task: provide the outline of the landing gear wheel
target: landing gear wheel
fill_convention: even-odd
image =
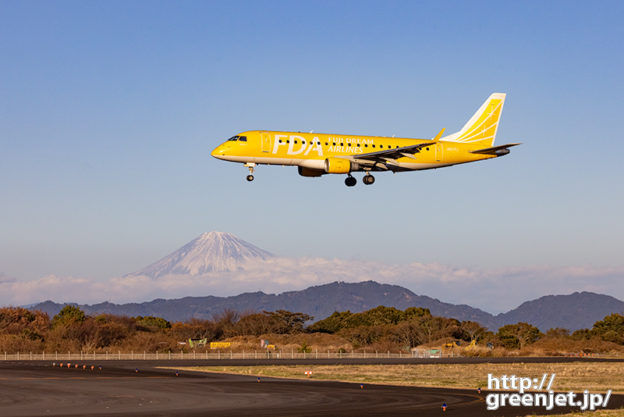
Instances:
[[[356,178],[351,176],[348,176],[345,180],[345,182],[346,186],[351,187],[355,186],[357,182]]]
[[[247,175],[246,179],[249,183],[250,182],[254,180],[254,176],[251,174],[253,174],[256,163],[245,163],[247,164],[243,165],[249,169],[249,175]]]
[[[374,176],[368,174],[364,176],[362,180],[364,184],[369,185],[373,184],[375,181],[375,180]]]

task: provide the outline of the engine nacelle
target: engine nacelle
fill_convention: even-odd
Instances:
[[[325,172],[332,174],[346,174],[350,173],[352,168],[350,160],[339,158],[327,158],[325,161]]]
[[[298,166],[298,171],[299,175],[306,177],[319,177],[325,174],[324,170],[317,169]]]

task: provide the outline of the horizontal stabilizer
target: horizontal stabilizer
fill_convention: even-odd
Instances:
[[[522,144],[520,143],[512,143],[508,144],[491,147],[472,151],[470,151],[471,153],[480,154],[496,155],[500,156],[508,154],[510,152],[508,148]]]

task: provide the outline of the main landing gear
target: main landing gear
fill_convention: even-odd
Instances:
[[[255,163],[247,163],[243,166],[248,167],[249,171],[249,175],[247,175],[246,179],[249,183],[250,182],[254,180],[253,172],[256,165]]]
[[[368,173],[363,177],[362,182],[367,185],[372,185],[375,181],[375,177]]]
[[[362,179],[362,182],[366,185],[370,185],[374,183],[375,179],[371,174],[367,173]],[[357,182],[356,178],[348,174],[348,176],[345,180],[345,185],[349,187],[351,187],[355,186]]]

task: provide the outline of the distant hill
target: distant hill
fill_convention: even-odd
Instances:
[[[576,292],[569,295],[549,295],[533,300],[525,302],[515,309],[496,316],[496,320],[503,325],[521,321],[530,323],[544,331],[551,328],[559,327],[574,330],[582,328],[591,328],[595,322],[612,313],[624,313],[624,302],[610,296],[587,292]]]
[[[172,321],[183,321],[192,318],[208,319],[228,308],[239,312],[283,309],[310,314],[318,321],[337,311],[361,312],[382,305],[403,309],[414,306],[428,308],[433,315],[476,321],[493,330],[503,325],[524,321],[535,325],[544,331],[552,327],[561,327],[571,329],[588,328],[608,314],[624,312],[624,302],[609,296],[586,292],[544,297],[524,303],[514,310],[495,316],[467,305],[453,305],[427,296],[417,295],[403,287],[369,281],[357,283],[336,282],[278,294],[267,294],[262,292],[246,293],[229,297],[187,297],[169,300],[159,299],[142,303],[115,304],[106,302],[92,305],[79,305],[89,315],[105,313],[132,316],[143,315],[160,316]],[[65,305],[47,301],[31,307],[55,315]]]
[[[381,305],[392,306],[402,309],[413,306],[429,308],[432,314],[464,320],[471,320],[490,324],[492,316],[484,311],[465,305],[456,305],[445,303],[430,297],[417,295],[403,287],[369,281],[357,283],[336,282],[324,285],[310,287],[304,290],[286,292],[279,294],[267,294],[262,292],[244,293],[236,296],[224,297],[207,296],[203,297],[187,297],[169,300],[159,299],[142,303],[115,304],[106,302],[92,305],[79,305],[87,314],[99,314],[104,313],[133,316],[142,315],[153,315],[176,321],[182,321],[192,318],[209,319],[226,309],[230,309],[242,312],[283,309],[310,314],[318,321],[330,315],[335,311],[349,310],[353,312],[364,311]],[[31,307],[55,315],[65,305],[47,301]]]

